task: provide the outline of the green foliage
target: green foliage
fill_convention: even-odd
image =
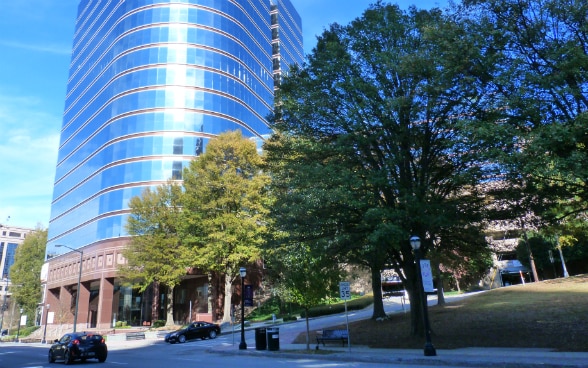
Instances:
[[[119,267],[119,274],[129,285],[138,286],[142,292],[155,282],[159,282],[172,288],[179,283],[186,274],[186,270],[189,265],[189,250],[181,241],[179,231],[183,221],[181,198],[181,187],[171,182],[153,189],[146,189],[141,197],[133,197],[129,204],[132,213],[127,222],[127,230],[132,237],[130,242],[122,252],[128,263]]]
[[[115,328],[122,329],[130,328],[132,327],[128,325],[127,321],[116,321],[115,326]]]
[[[152,327],[155,328],[157,328],[165,326],[166,322],[165,320],[155,320],[157,321],[153,321]]]
[[[40,326],[28,326],[24,327],[21,327],[19,333],[19,338],[27,337],[37,330],[40,329]]]
[[[184,239],[190,246],[190,265],[206,273],[217,273],[224,276],[224,303],[223,321],[230,321],[232,283],[239,274],[239,268],[261,259],[261,248],[266,230],[268,207],[272,197],[267,189],[270,178],[261,171],[262,159],[257,150],[256,144],[251,140],[245,139],[238,130],[221,134],[208,142],[206,152],[191,162],[190,167],[184,171],[184,209],[185,219]]]
[[[123,249],[122,253],[127,262],[119,267],[119,275],[126,284],[138,287],[140,291],[144,291],[153,284],[161,284],[167,286],[168,293],[166,310],[168,324],[173,324],[172,302],[174,286],[180,283],[190,265],[190,250],[181,240],[181,229],[184,225],[182,205],[182,190],[180,186],[171,181],[164,185],[157,186],[154,190],[146,189],[141,197],[135,197],[130,200],[129,205],[131,212],[126,225],[127,231],[132,237],[128,245]]]
[[[28,234],[23,243],[17,247],[14,262],[10,269],[11,281],[13,285],[10,290],[14,302],[20,307],[24,309],[23,314],[28,315],[27,321],[27,325],[31,326],[35,321],[35,317],[37,307],[42,297],[42,291],[40,277],[45,255],[45,249],[47,241],[47,229],[43,230],[39,228]]]
[[[243,138],[240,132],[236,131],[222,134],[209,142],[205,153],[191,162],[190,167],[184,171],[185,204],[184,208],[189,229],[185,234],[192,247],[192,264],[207,272],[218,272],[232,277],[238,274],[239,266],[260,259],[260,249],[265,231],[267,209],[266,205],[270,199],[266,189],[270,178],[260,171],[262,160],[253,141]]]
[[[301,314],[302,317],[315,317],[333,314],[343,313],[345,310],[345,302],[337,302],[339,303],[321,305],[309,309],[307,316],[304,311]],[[367,295],[362,297],[351,300],[347,302],[347,309],[348,311],[364,309],[373,304],[375,298],[371,295]]]
[[[508,136],[508,129],[496,123],[497,111],[503,107],[491,87],[495,49],[488,48],[486,40],[438,10],[424,11],[413,8],[405,12],[398,7],[378,2],[370,7],[361,17],[347,26],[334,25],[323,33],[303,69],[293,71],[281,84],[273,127],[277,133],[264,147],[276,197],[272,218],[283,241],[310,244],[314,254],[329,254],[332,259],[370,267],[375,302],[373,318],[385,316],[380,296],[380,272],[385,268],[393,268],[406,277],[407,290],[411,293],[416,285],[414,258],[408,239],[412,235],[421,236],[423,256],[434,248],[440,263],[449,252],[458,256],[464,249],[473,256],[486,247],[482,225],[486,209],[480,184],[495,175],[493,162],[496,151],[509,151],[514,146],[501,138]],[[418,300],[411,299],[411,311],[420,314]]]
[[[530,208],[545,221],[556,222],[578,218],[585,220],[585,214],[588,209],[588,167],[584,164],[588,158],[588,74],[585,67],[588,63],[586,15],[588,11],[588,3],[580,1],[540,0],[519,1],[515,0],[472,0],[463,2],[469,6],[470,15],[479,25],[476,33],[487,34],[500,30],[500,36],[494,37],[488,47],[501,47],[508,51],[495,64],[499,65],[497,97],[505,101],[504,121],[518,130],[512,140],[520,143],[520,149],[513,155],[507,153],[503,156],[505,167],[509,169],[509,179],[523,188],[522,196],[528,204],[521,206],[525,209]],[[521,207],[519,203],[513,203],[513,207]]]
[[[529,248],[533,254],[534,262],[538,272],[552,267],[549,257],[549,250],[556,251],[553,242],[538,236],[533,236],[528,238],[528,245],[524,239],[520,239],[516,247],[517,258],[522,264],[530,269],[530,259]],[[556,252],[552,253],[556,256]]]
[[[291,302],[305,309],[315,306],[323,302],[338,289],[338,283],[341,279],[342,272],[337,263],[332,261],[329,256],[313,254],[311,246],[301,243],[287,243],[283,242],[280,247],[276,247],[267,253],[267,257],[272,265],[269,276],[277,282],[276,288],[277,294],[286,301]]]

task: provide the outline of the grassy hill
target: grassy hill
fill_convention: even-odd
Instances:
[[[588,274],[496,289],[465,298],[458,302],[453,302],[444,306],[433,306],[428,309],[432,332],[432,343],[438,349],[448,349],[470,347],[550,348],[562,351],[588,351]],[[366,320],[350,324],[351,341],[355,345],[362,345],[377,348],[422,348],[424,344],[424,337],[410,337],[410,313],[390,315],[386,321]],[[304,343],[305,337],[300,335],[296,342]],[[331,328],[345,328],[344,324]],[[312,335],[310,341],[316,341]]]

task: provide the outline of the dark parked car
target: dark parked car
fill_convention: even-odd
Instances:
[[[96,359],[100,362],[105,362],[108,353],[107,346],[104,339],[101,335],[82,332],[83,333],[68,333],[53,343],[49,350],[48,357],[49,364],[59,360],[63,360],[65,364],[70,364],[75,360],[80,360],[84,362],[88,359]]]
[[[216,338],[219,333],[220,335],[220,327],[219,325],[207,322],[193,322],[189,324],[176,331],[169,333],[165,336],[165,341],[171,343],[180,342],[178,343],[183,343],[188,340],[200,338],[200,339],[204,339],[208,338],[212,339]]]

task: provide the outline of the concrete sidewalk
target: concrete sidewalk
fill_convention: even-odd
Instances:
[[[327,346],[321,346],[319,351],[314,351],[314,345],[311,345],[311,350],[307,351],[305,344],[286,344],[280,346],[278,351],[257,350],[249,345],[247,350],[238,350],[238,345],[230,346],[221,346],[209,349],[208,353],[239,355],[237,354],[260,355],[268,357],[291,358],[310,358],[319,360],[349,362],[349,361],[369,363],[387,363],[397,365],[434,365],[456,367],[540,367],[544,368],[567,367],[588,367],[588,352],[556,352],[545,349],[478,348],[469,348],[449,350],[437,350],[437,355],[430,357],[424,356],[423,350],[411,349],[374,349],[358,346],[345,347]]]

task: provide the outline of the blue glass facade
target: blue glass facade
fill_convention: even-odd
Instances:
[[[203,151],[208,139],[224,131],[239,129],[248,137],[261,139],[270,132],[266,119],[273,107],[274,79],[290,65],[303,61],[301,20],[289,0],[112,0],[98,1],[82,0],[79,5],[61,135],[48,237],[47,258],[70,251],[54,245],[64,244],[75,249],[124,236],[129,200],[146,189],[164,183],[170,178],[181,179],[182,168]]]
[[[14,243],[8,243],[0,242],[0,255],[2,258],[2,263],[3,265],[1,279],[10,279],[10,267],[14,264],[16,251],[18,244]]]
[[[301,19],[289,0],[278,0],[272,7],[272,44],[274,77],[278,85],[283,73],[287,73],[290,65],[299,64],[303,61],[303,50],[302,27]]]

